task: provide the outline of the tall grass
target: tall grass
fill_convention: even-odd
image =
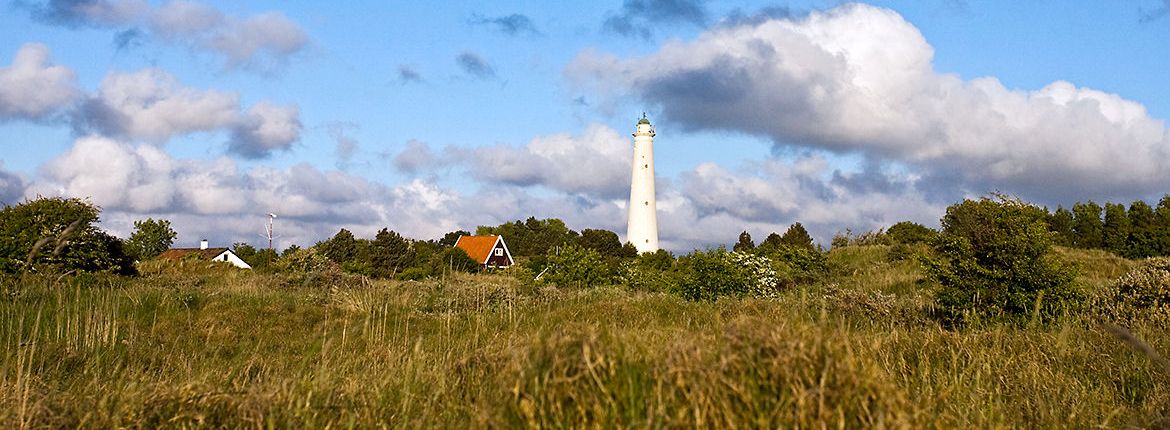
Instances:
[[[321,287],[284,283],[279,276],[201,267],[172,270],[148,267],[141,278],[26,278],[19,294],[0,301],[0,428],[359,427],[664,427],[943,428],[966,427],[1148,427],[1170,424],[1170,375],[1144,354],[1129,348],[1090,317],[1071,317],[1055,325],[1024,328],[989,326],[948,332],[924,316],[930,291],[913,262],[888,260],[884,246],[831,255],[832,275],[823,284],[794,289],[777,300],[732,299],[694,304],[666,294],[629,292],[620,288],[526,290],[505,276],[459,275],[419,282],[380,282]],[[1162,326],[1137,324],[1128,331],[1155,351],[1170,352],[1170,337]],[[1082,279],[1092,289],[1107,277],[1090,275]]]

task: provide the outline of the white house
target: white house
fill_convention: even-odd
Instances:
[[[160,254],[160,258],[178,261],[187,258],[192,258],[204,261],[223,262],[242,269],[251,269],[251,266],[242,260],[228,248],[208,248],[208,240],[202,240],[199,248],[172,248]]]

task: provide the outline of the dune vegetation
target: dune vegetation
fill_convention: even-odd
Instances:
[[[383,280],[333,274],[296,276],[275,272],[235,270],[210,263],[140,263],[138,277],[97,274],[66,276],[27,273],[3,278],[5,297],[0,304],[0,428],[114,428],[641,427],[962,428],[1013,427],[1104,428],[1153,427],[1170,425],[1170,371],[1157,354],[1170,351],[1166,320],[1138,315],[1114,327],[1096,312],[1081,311],[1050,322],[1035,321],[1012,324],[969,322],[961,328],[944,327],[932,314],[935,303],[922,264],[891,245],[839,247],[827,253],[825,275],[766,299],[749,296],[690,301],[678,295],[617,285],[580,288],[531,285],[508,273],[452,273],[419,281]],[[1077,285],[1100,297],[1138,263],[1105,252],[1058,248],[1058,255],[1080,268]]]

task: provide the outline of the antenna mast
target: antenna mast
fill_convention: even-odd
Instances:
[[[274,239],[273,220],[278,216],[273,213],[267,213],[268,221],[266,227],[266,234],[268,241],[268,249],[271,250],[273,249],[273,237]]]

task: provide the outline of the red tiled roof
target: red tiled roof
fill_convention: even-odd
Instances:
[[[461,236],[458,240],[455,246],[462,249],[474,260],[481,264],[486,262],[497,241],[498,236],[492,235],[487,236]]]
[[[205,249],[195,248],[172,248],[159,255],[159,258],[174,260],[178,260],[190,255],[196,255],[198,259],[205,260],[212,260],[217,256],[228,250],[228,248],[209,248]]]

